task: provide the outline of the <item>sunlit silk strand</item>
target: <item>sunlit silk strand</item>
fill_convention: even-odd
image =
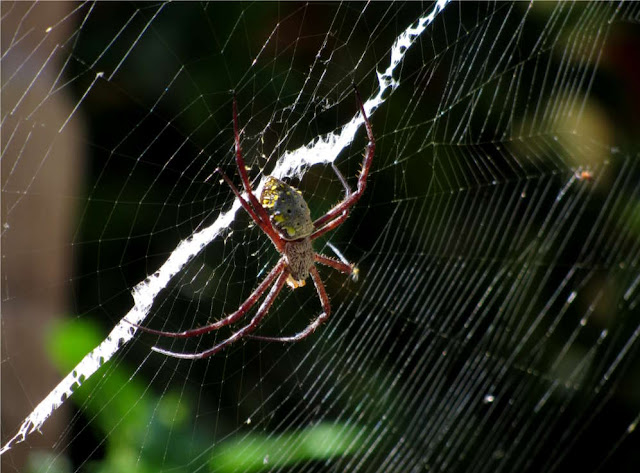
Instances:
[[[124,320],[140,325],[148,315],[156,297],[183,268],[225,229],[231,225],[240,206],[236,199],[230,210],[221,214],[211,225],[181,241],[165,262],[155,273],[139,283],[131,290],[135,305],[120,321],[103,341],[80,361],[76,366],[35,408],[23,422],[19,430],[0,450],[0,455],[16,444],[25,440],[28,435],[40,429],[44,423],[52,414],[82,383],[88,379],[123,346],[132,339],[137,330]],[[285,153],[278,161],[272,173],[275,177],[300,176],[312,165],[332,163],[342,151],[350,145],[359,129],[365,123],[361,115],[357,113],[352,120],[340,129],[339,133],[329,133],[296,150]],[[377,95],[365,101],[364,108],[369,117],[384,102],[399,85],[393,74],[414,42],[426,29],[447,4],[449,0],[439,0],[429,14],[420,18],[401,33],[396,39],[391,49],[390,62],[385,71],[377,73],[379,86]]]

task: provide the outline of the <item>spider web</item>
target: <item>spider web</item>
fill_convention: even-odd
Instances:
[[[633,3],[535,4],[390,4],[2,3],[2,466],[8,471],[519,471],[633,471],[638,463],[640,296],[640,213],[638,5]],[[317,217],[343,198],[343,188],[329,164],[335,163],[353,188],[367,141],[350,84],[358,84],[378,143],[365,194],[342,226],[314,243],[316,251],[348,259],[360,268],[359,281],[320,267],[334,311],[329,321],[305,341],[290,346],[247,339],[204,361],[179,361],[150,352],[153,345],[184,353],[207,349],[232,334],[231,329],[188,340],[164,339],[137,331],[123,319],[171,332],[203,325],[237,309],[279,258],[265,234],[252,224],[227,186],[210,176],[218,165],[239,185],[234,162],[230,91],[237,92],[244,155],[256,189],[271,174],[298,186]],[[290,336],[322,311],[312,284],[281,293],[258,332],[264,335]]]

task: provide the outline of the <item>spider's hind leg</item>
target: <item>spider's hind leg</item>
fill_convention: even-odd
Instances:
[[[332,168],[340,181],[345,191],[345,198],[349,197],[350,196],[352,192],[344,176],[333,162],[331,164]]]

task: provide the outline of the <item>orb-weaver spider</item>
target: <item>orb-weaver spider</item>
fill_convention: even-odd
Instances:
[[[237,321],[244,316],[270,286],[272,287],[256,313],[249,323],[235,332],[228,338],[213,347],[199,353],[177,353],[153,346],[154,351],[173,357],[185,359],[199,359],[208,357],[243,337],[276,342],[293,342],[301,340],[313,333],[318,326],[327,320],[331,312],[330,302],[323,283],[314,263],[326,265],[346,274],[357,276],[357,270],[354,265],[332,259],[313,250],[312,241],[343,223],[347,218],[349,210],[360,198],[364,191],[375,148],[374,136],[358,92],[354,86],[357,104],[362,114],[369,141],[355,192],[351,191],[342,175],[334,168],[345,189],[346,195],[342,201],[318,219],[312,222],[309,208],[300,191],[276,178],[269,175],[259,200],[253,192],[242,155],[235,95],[233,101],[233,119],[237,168],[247,195],[246,199],[219,167],[215,170],[229,186],[243,207],[259,227],[267,234],[282,257],[266,277],[236,311],[223,319],[203,327],[177,332],[156,330],[134,324],[143,331],[166,337],[185,338],[201,335],[213,331]],[[308,276],[312,278],[324,311],[302,331],[290,337],[274,337],[251,335],[265,316],[286,282],[293,289],[303,286]]]

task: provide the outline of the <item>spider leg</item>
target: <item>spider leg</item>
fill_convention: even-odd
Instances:
[[[351,273],[348,273],[353,281],[357,282],[359,278],[359,274],[360,270],[355,264],[349,262],[335,246],[329,242],[327,244],[334,252],[338,257],[341,263],[345,265],[351,269]],[[322,263],[326,264],[340,270],[341,269],[334,265],[335,261],[333,258],[329,258],[324,255],[315,253],[315,256],[319,256],[318,261]],[[327,262],[327,260],[331,262]]]
[[[199,359],[206,358],[213,355],[229,345],[253,332],[267,313],[274,301],[286,282],[288,275],[288,271],[282,271],[276,282],[273,286],[257,312],[248,325],[244,326],[225,340],[217,345],[204,351],[196,353],[179,353],[166,350],[156,347],[152,347],[153,351],[169,356],[182,359]]]
[[[268,227],[274,232],[275,232],[267,213],[258,200],[253,192],[251,184],[249,180],[241,148],[237,110],[237,101],[234,93],[233,100],[233,117],[234,133],[236,156],[236,163],[243,185],[248,196],[249,200],[255,209],[264,225],[261,225],[261,228]]]
[[[332,230],[338,226],[345,221],[348,216],[349,208],[348,208],[343,211],[342,215],[339,216],[334,220],[325,225],[310,235],[310,239],[313,240],[321,236],[325,233]],[[333,170],[336,174],[341,182],[345,190],[345,199],[351,196],[352,192],[347,183],[345,178],[336,166],[332,163]]]
[[[354,84],[356,99],[362,115],[367,133],[369,141],[366,147],[365,155],[361,171],[359,177],[356,191],[347,196],[345,199],[329,211],[323,216],[314,221],[314,226],[318,228],[322,227],[328,222],[341,217],[340,214],[346,211],[358,201],[362,195],[365,189],[370,166],[375,153],[375,140],[370,123],[366,115],[362,101],[358,92]]]
[[[331,165],[335,173],[339,179],[345,191],[345,197],[349,197],[350,196],[352,192],[345,178],[336,165],[332,162]]]
[[[247,202],[239,191],[228,177],[222,170],[221,168],[216,168],[215,172],[219,173],[223,179],[228,185],[239,200],[242,206],[249,214],[254,221],[270,238],[278,249],[282,252],[283,246],[281,239],[267,218],[266,224],[256,212],[249,202]],[[264,210],[262,206],[258,203],[258,208]]]
[[[312,278],[322,305],[323,312],[302,331],[292,336],[286,337],[274,337],[255,335],[249,335],[248,338],[250,338],[264,341],[283,342],[296,342],[305,338],[310,335],[323,323],[328,319],[331,313],[331,308],[328,296],[323,283],[316,268],[312,266],[310,273]]]
[[[240,202],[242,206],[249,214],[256,223],[261,222],[260,217],[256,214],[254,210],[251,206],[245,199],[233,183],[223,171],[219,166],[214,171],[210,176],[205,179],[205,182],[216,173],[219,173],[224,181],[226,182]]]
[[[334,229],[343,223],[347,218],[349,214],[349,209],[345,209],[343,214],[318,229],[310,235],[310,239],[313,240]]]
[[[204,334],[218,329],[222,327],[233,323],[245,315],[248,310],[253,306],[266,290],[273,282],[276,277],[283,272],[285,265],[285,261],[283,257],[276,265],[267,276],[254,291],[237,310],[228,316],[214,323],[201,327],[180,332],[171,332],[152,329],[129,322],[133,326],[145,332],[161,336],[176,338],[187,338]]]
[[[322,264],[333,268],[343,273],[350,275],[353,273],[355,268],[354,265],[347,264],[340,261],[335,260],[322,254],[316,253],[314,256],[315,261]]]

